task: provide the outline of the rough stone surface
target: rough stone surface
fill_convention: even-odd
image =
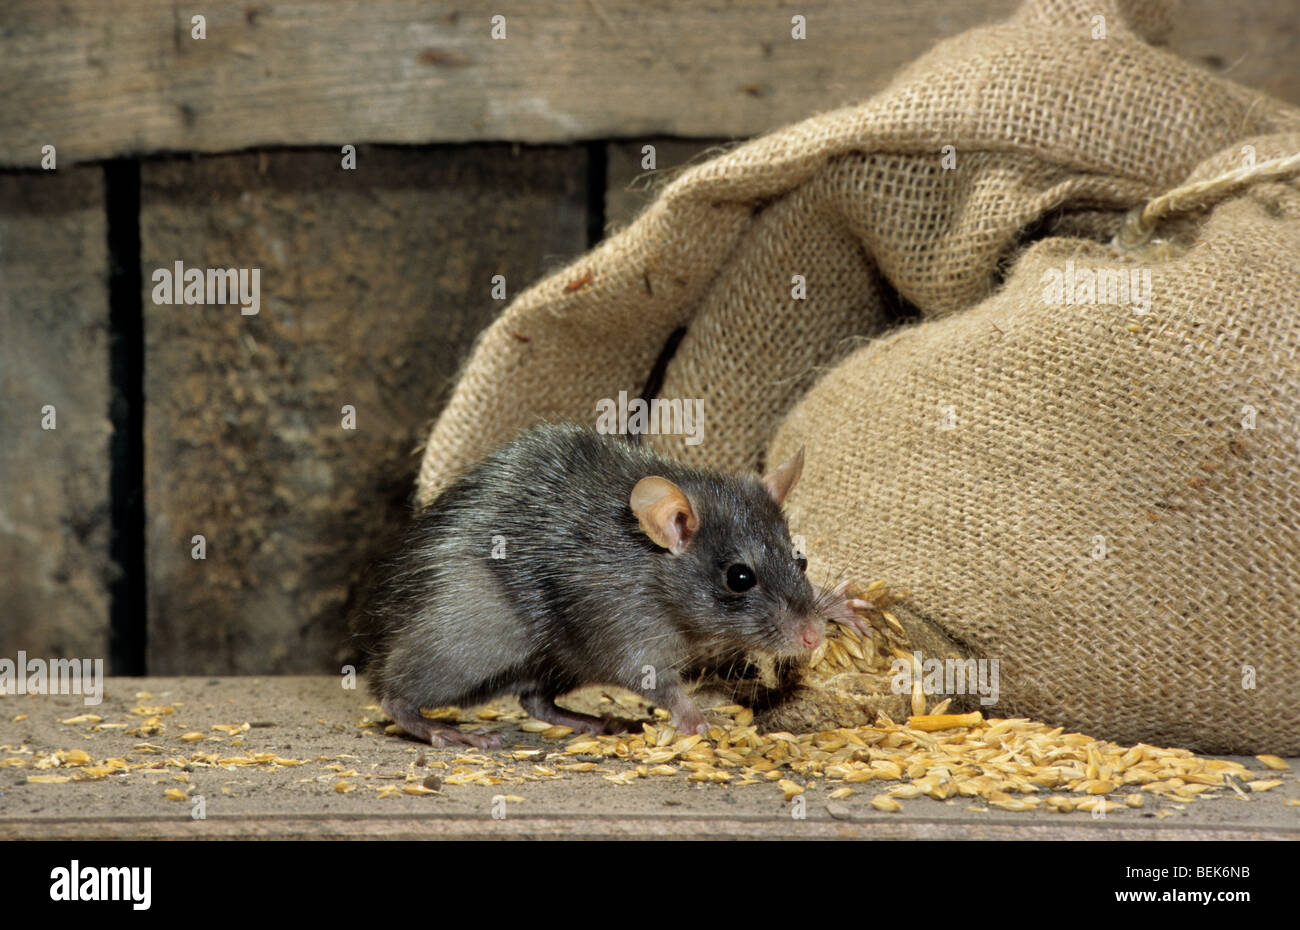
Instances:
[[[279,152],[148,163],[143,168],[141,230],[146,332],[146,486],[150,672],[316,672],[338,667],[346,608],[364,566],[383,548],[408,504],[421,436],[474,337],[504,304],[491,297],[492,276],[505,275],[509,295],[585,248],[585,154],[579,149],[512,149],[502,146],[418,151],[361,147],[355,171],[342,171],[336,152]],[[172,269],[177,260],[187,268],[260,268],[260,313],[244,316],[237,305],[158,305],[153,302],[154,269]],[[206,560],[192,558],[195,535],[206,537]],[[343,429],[344,405],[354,406],[356,430]]]
[[[107,253],[102,169],[93,167],[0,175],[0,398],[0,587],[0,655],[105,657],[108,648],[109,588],[113,566],[109,559],[109,461],[110,419]],[[43,406],[55,407],[55,429],[42,429]]]

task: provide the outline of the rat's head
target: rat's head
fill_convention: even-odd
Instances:
[[[780,507],[802,473],[803,450],[761,479],[706,476],[683,481],[681,486],[662,476],[646,476],[633,487],[629,503],[643,533],[662,550],[656,567],[661,587],[686,633],[706,650],[740,647],[787,656],[807,652],[823,642],[826,622],[816,607],[813,588],[805,576],[806,558],[794,548]]]

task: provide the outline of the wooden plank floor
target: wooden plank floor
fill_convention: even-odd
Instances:
[[[640,779],[627,786],[612,785],[598,772],[565,773],[565,777],[496,785],[444,785],[437,793],[414,796],[396,791],[421,755],[426,760],[420,771],[448,773],[436,763],[454,765],[461,752],[428,749],[372,725],[371,698],[362,690],[344,690],[339,679],[323,677],[110,679],[102,703],[87,707],[78,696],[0,697],[0,839],[85,838],[429,838],[1102,839],[1300,839],[1300,794],[1294,762],[1281,787],[1241,800],[1229,796],[1175,807],[1154,803],[1097,820],[1085,813],[970,811],[967,799],[905,801],[902,813],[881,813],[870,806],[871,790],[829,805],[825,782],[809,781],[805,819],[796,819],[775,784],[735,788],[689,784],[682,777]],[[28,782],[30,775],[76,776],[79,766],[38,769],[36,763],[54,753],[79,749],[97,763],[116,757],[163,763],[156,772],[134,771],[90,781]],[[509,762],[511,749],[564,746],[509,726],[505,748],[491,754]],[[255,758],[270,753],[263,765],[205,765],[200,759]],[[163,729],[140,736],[125,732],[148,722],[150,713]],[[64,723],[88,713],[103,719]],[[532,763],[520,762],[514,770],[528,775]],[[270,757],[302,763],[271,765]],[[354,789],[339,793],[339,781]]]

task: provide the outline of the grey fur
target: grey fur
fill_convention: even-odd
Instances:
[[[519,694],[535,705],[584,684],[620,684],[676,711],[684,706],[679,674],[684,667],[708,657],[746,649],[786,654],[799,650],[793,631],[820,611],[814,592],[797,563],[784,516],[757,477],[738,477],[684,467],[615,438],[570,424],[534,427],[475,467],[414,519],[396,558],[384,567],[377,595],[363,611],[358,631],[371,658],[369,671],[376,691],[404,727],[420,707],[478,703],[503,694]],[[643,533],[628,503],[633,486],[649,474],[668,478],[686,494],[701,524],[693,540],[679,556],[660,548]],[[741,596],[725,586],[725,568],[741,562],[755,569],[760,583]],[[492,558],[496,537],[504,537],[505,558]],[[655,687],[644,687],[646,665],[654,668]]]

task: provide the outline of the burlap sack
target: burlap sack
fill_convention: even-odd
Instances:
[[[459,472],[523,428],[548,417],[593,423],[598,400],[640,393],[674,332],[684,330],[658,395],[706,400],[706,441],[691,447],[676,437],[647,437],[657,450],[718,468],[753,468],[807,443],[809,464],[789,506],[818,571],[886,580],[905,597],[898,611],[937,632],[961,654],[1000,661],[1000,702],[987,713],[1029,715],[1119,740],[1176,743],[1205,750],[1300,753],[1300,444],[1296,390],[1300,377],[1300,199],[1293,173],[1227,175],[1300,152],[1300,111],[1211,75],[1143,41],[1160,37],[1171,16],[1163,3],[1028,2],[1008,24],[967,32],[934,48],[873,99],[766,136],[681,174],[632,226],[518,297],[484,334],[426,445],[417,498],[426,504]],[[1173,189],[1189,192],[1153,215],[1155,243],[1108,246],[1128,212]]]

